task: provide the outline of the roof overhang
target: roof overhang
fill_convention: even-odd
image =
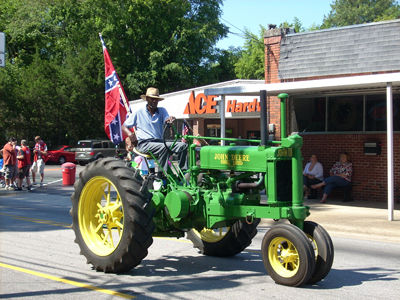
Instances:
[[[390,73],[370,75],[352,76],[323,79],[301,81],[277,83],[265,84],[258,84],[206,89],[204,91],[206,95],[247,95],[252,96],[259,95],[260,90],[266,90],[268,95],[277,95],[280,93],[287,93],[291,95],[302,94],[340,91],[367,89],[385,89],[388,83],[392,83],[392,87],[400,87],[400,72],[396,72],[394,73]]]

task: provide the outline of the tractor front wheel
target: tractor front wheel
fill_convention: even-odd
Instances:
[[[263,239],[261,248],[264,265],[268,273],[276,283],[289,286],[299,286],[308,282],[314,272],[315,266],[315,256],[313,247],[305,233],[295,226],[290,224],[281,224],[275,226],[268,230]]]
[[[89,165],[79,174],[79,179],[74,185],[75,190],[71,197],[72,205],[71,213],[73,222],[72,226],[76,237],[75,242],[79,245],[81,252],[86,258],[88,263],[92,264],[95,269],[99,271],[118,273],[128,271],[140,263],[147,254],[147,249],[152,243],[152,233],[154,229],[153,217],[154,208],[150,200],[151,196],[147,191],[140,192],[142,178],[134,178],[134,171],[126,167],[122,161],[111,158],[97,160]]]
[[[314,249],[316,260],[316,264],[314,272],[308,282],[308,284],[313,284],[323,279],[329,272],[331,268],[333,262],[334,256],[334,249],[332,241],[327,231],[320,225],[314,222],[309,221],[305,221],[303,229],[307,236],[311,241],[312,245]]]
[[[191,229],[187,234],[187,238],[192,241],[194,247],[199,249],[200,253],[210,256],[225,257],[236,255],[241,252],[250,245],[253,238],[257,232],[256,228],[260,221],[260,219],[254,219],[253,223],[249,224],[243,221],[239,220],[230,227],[224,227],[213,229],[204,228],[203,230],[199,231],[195,229]]]

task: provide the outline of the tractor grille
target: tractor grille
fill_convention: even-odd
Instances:
[[[280,201],[291,201],[292,199],[292,164],[291,160],[280,160],[276,162],[277,180],[277,200]]]

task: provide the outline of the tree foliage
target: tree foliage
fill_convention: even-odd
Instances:
[[[150,84],[159,87],[162,93],[204,84],[222,78],[227,74],[231,77],[233,68],[228,56],[214,48],[215,43],[227,34],[227,28],[219,22],[221,0],[44,0],[1,0],[0,5],[0,30],[7,34],[7,54],[6,67],[0,70],[0,140],[10,135],[29,139],[38,134],[54,144],[72,142],[82,138],[104,137],[104,65],[101,44],[97,33],[102,33],[115,66],[130,99],[136,99]]]
[[[243,79],[264,79],[264,60],[265,62],[264,53],[264,33],[266,28],[260,25],[260,32],[258,36],[254,34],[247,30],[245,32],[245,39],[244,48],[235,66],[235,72],[238,78]]]
[[[321,27],[322,29],[327,28],[366,23],[399,18],[400,16],[400,6],[397,1],[393,0],[335,0],[331,6],[331,10],[328,15],[324,17],[323,23]]]

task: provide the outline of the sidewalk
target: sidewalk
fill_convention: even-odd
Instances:
[[[329,233],[333,237],[338,237],[355,238],[367,240],[376,241],[400,243],[400,204],[395,202],[394,221],[388,221],[388,216],[387,203],[360,201],[345,202],[332,200],[328,199],[327,203],[323,204],[319,203],[319,200],[306,200],[305,205],[309,206],[311,215],[306,219],[322,225]],[[265,220],[260,224],[265,225],[269,225],[274,221]]]

